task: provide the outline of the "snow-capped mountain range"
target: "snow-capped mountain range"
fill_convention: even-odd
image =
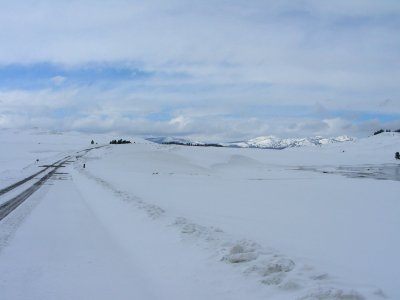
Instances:
[[[325,138],[320,136],[303,138],[280,138],[273,136],[263,136],[251,139],[245,141],[227,142],[219,143],[209,143],[193,141],[186,139],[181,138],[169,137],[149,138],[150,141],[161,144],[173,144],[193,146],[207,146],[226,147],[249,148],[278,149],[282,149],[294,147],[311,146],[317,146],[334,143],[353,141],[354,138],[347,136],[341,136],[330,138]]]

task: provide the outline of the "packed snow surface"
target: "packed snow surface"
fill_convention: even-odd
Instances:
[[[0,221],[0,290],[2,299],[289,299],[400,299],[398,288],[400,281],[400,202],[399,163],[394,158],[394,153],[400,150],[400,134],[388,133],[344,143],[325,144],[320,147],[289,148],[281,151],[249,148],[213,148],[155,144],[139,138],[125,137],[135,143],[127,145],[107,145],[109,140],[120,137],[110,135],[58,134],[4,130],[0,134],[3,143],[7,140],[7,148],[1,147],[0,189],[37,171],[36,159],[50,163],[67,155],[74,157],[58,176],[34,194],[12,213]],[[89,147],[93,138],[103,148],[91,150],[81,157],[73,154]],[[24,186],[12,193],[22,192]]]

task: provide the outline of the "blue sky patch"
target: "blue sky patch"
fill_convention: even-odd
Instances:
[[[117,64],[112,65],[104,64],[89,64],[74,68],[66,68],[62,66],[48,63],[38,63],[29,65],[13,64],[0,66],[0,89],[10,90],[11,89],[26,89],[31,90],[55,87],[59,87],[65,85],[89,85],[101,82],[112,82],[141,80],[146,79],[154,75],[153,73],[138,69],[121,66]]]

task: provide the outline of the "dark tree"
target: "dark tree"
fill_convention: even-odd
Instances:
[[[131,141],[127,140],[120,139],[118,140],[114,140],[110,141],[110,144],[131,144]]]

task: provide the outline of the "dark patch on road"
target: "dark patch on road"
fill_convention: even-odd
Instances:
[[[0,196],[6,193],[23,184],[30,180],[34,179],[37,175],[39,175],[47,170],[51,167],[53,167],[53,166],[61,161],[61,159],[60,159],[52,165],[46,166],[45,169],[42,170],[21,180],[11,185],[0,190]]]
[[[31,195],[36,191],[57,171],[58,167],[56,167],[56,168],[48,173],[30,187],[18,195],[11,199],[1,205],[0,206],[0,221],[4,218],[9,214],[21,204]]]
[[[41,178],[30,187],[25,190],[18,195],[14,197],[6,202],[0,205],[0,221],[4,218],[9,214],[21,204],[31,195],[36,191],[44,184],[54,175],[64,175],[68,173],[57,172],[57,170],[74,161],[70,160],[72,156],[67,156],[63,158],[50,165],[40,166],[46,168],[15,183],[7,187],[0,190],[0,196],[10,191],[34,178],[38,175],[44,172],[50,168],[54,168]],[[80,157],[86,154],[91,150],[100,148],[105,146],[96,146],[98,147],[89,148],[78,152],[84,152]],[[63,176],[56,176],[52,179],[59,180],[64,180]]]

